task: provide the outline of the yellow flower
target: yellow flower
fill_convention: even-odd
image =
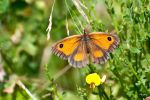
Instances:
[[[96,73],[91,73],[93,74],[90,74],[86,76],[86,80],[87,84],[90,84],[90,88],[95,88],[95,86],[98,86],[104,82],[106,78],[105,74],[101,80],[100,76]]]

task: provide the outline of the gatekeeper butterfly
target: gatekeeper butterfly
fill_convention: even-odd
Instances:
[[[56,54],[58,56],[63,59],[68,60],[69,64],[73,66],[74,67],[78,67],[80,68],[85,66],[91,62],[96,63],[103,64],[108,58],[108,54],[114,50],[119,43],[120,40],[119,39],[117,35],[113,33],[113,32],[109,34],[110,33],[100,32],[94,32],[87,34],[84,30],[84,34],[80,35],[75,35],[67,37],[59,41],[55,44],[52,47],[52,53]]]

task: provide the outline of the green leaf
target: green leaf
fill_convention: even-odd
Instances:
[[[131,47],[129,50],[133,53],[138,53],[136,54],[140,53],[140,50],[139,49],[135,47]]]
[[[150,33],[145,34],[149,37],[150,37]]]
[[[9,0],[0,0],[0,14],[1,14],[6,12],[9,6]]]

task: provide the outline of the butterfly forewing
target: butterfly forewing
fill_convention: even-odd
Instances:
[[[80,44],[81,36],[79,35],[74,35],[69,37],[62,39],[64,40],[59,41],[55,44],[52,46],[52,53],[53,53],[60,57],[64,59],[68,59],[68,58],[74,51],[78,46]]]
[[[89,33],[89,37],[90,39],[88,43],[88,47],[90,48],[90,55],[92,59],[93,62],[95,63],[99,63],[101,64],[105,62],[109,57],[108,58],[108,53],[112,52],[116,47],[119,43],[119,39],[115,34],[111,34],[98,32],[94,32],[90,34]]]
[[[99,32],[94,32],[90,34],[89,35],[89,36],[92,42],[95,42],[93,43],[99,46],[99,47],[108,52],[110,52],[114,50],[119,43],[120,42],[118,37],[116,36],[118,35],[105,33]]]

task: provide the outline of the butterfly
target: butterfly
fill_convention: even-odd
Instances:
[[[117,35],[113,33],[98,32],[94,32],[87,34],[85,31],[84,34],[78,35],[73,35],[65,38],[59,41],[53,45],[51,49],[52,53],[53,53],[63,59],[68,60],[68,61],[71,66],[81,68],[87,65],[92,62],[92,63],[103,64],[109,58],[108,55],[111,52],[118,46],[120,41],[118,36]]]

